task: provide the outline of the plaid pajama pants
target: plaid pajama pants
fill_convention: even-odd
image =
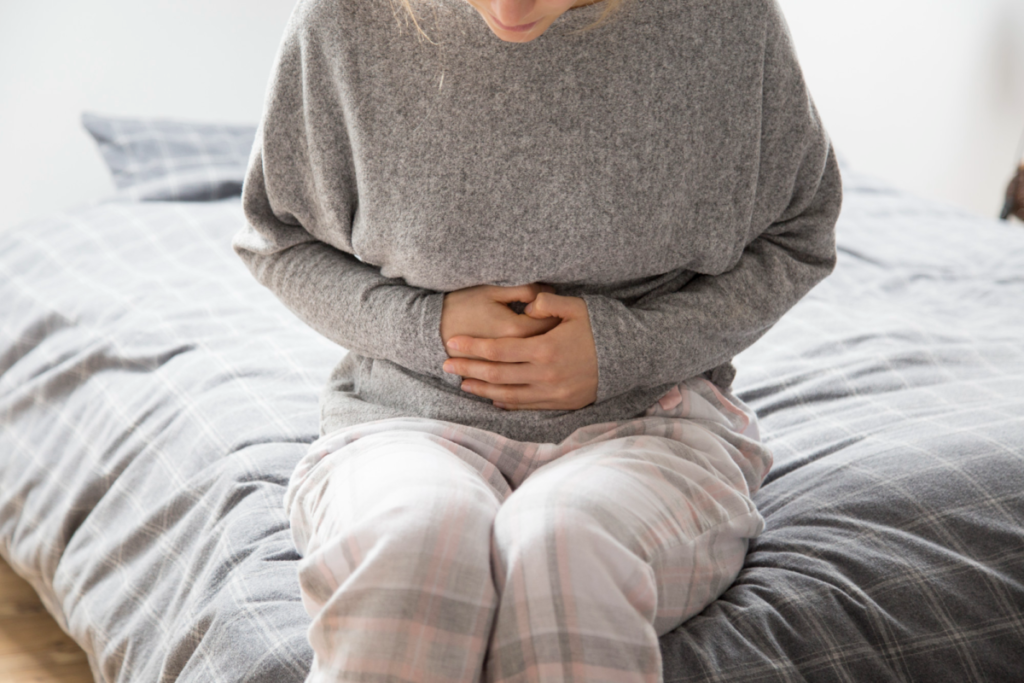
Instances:
[[[317,440],[292,475],[285,501],[296,546],[303,555],[299,575],[304,605],[313,620],[308,634],[316,656],[308,681],[440,682],[601,681],[661,681],[660,637],[697,613],[728,588],[742,566],[748,543],[765,525],[751,498],[771,465],[771,454],[759,441],[754,413],[737,399],[699,378],[674,387],[640,418],[582,427],[560,444],[521,443],[481,429],[421,418],[388,419],[339,430]]]

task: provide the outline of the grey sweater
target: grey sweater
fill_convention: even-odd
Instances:
[[[835,266],[834,229],[842,197],[835,156],[806,89],[781,12],[773,0],[630,0],[609,23],[588,33],[569,35],[596,19],[604,3],[570,10],[536,41],[520,44],[501,42],[465,0],[432,0],[420,9],[421,24],[436,44],[423,42],[386,0],[300,0],[287,28],[274,68],[243,194],[247,224],[233,246],[255,276],[310,326],[349,351],[332,375],[321,401],[321,431],[396,416],[420,416],[481,427],[521,441],[559,442],[580,426],[638,416],[676,382],[704,373],[723,388],[732,382],[731,358],[756,340]],[[485,283],[508,286],[536,282],[552,284],[559,294],[585,299],[600,365],[597,402],[578,411],[505,411],[459,389],[460,378],[442,372],[446,355],[439,329],[444,292]]]

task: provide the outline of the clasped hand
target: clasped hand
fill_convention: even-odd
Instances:
[[[582,298],[557,296],[549,285],[530,284],[516,287],[480,286],[453,291],[444,296],[441,324],[441,335],[450,358],[444,363],[444,371],[464,377],[461,388],[465,391],[491,400],[496,407],[508,410],[575,410],[596,401],[598,381],[597,354],[586,303]],[[518,314],[507,305],[513,302],[527,303],[524,314]]]

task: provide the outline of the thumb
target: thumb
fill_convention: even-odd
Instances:
[[[576,297],[561,296],[546,292],[540,292],[534,301],[527,305],[524,312],[531,317],[539,319],[554,317],[565,319],[575,318],[578,312],[578,304],[581,300]]]

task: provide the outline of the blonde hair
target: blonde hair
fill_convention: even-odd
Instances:
[[[604,2],[605,7],[598,19],[591,24],[571,34],[584,33],[595,29],[606,23],[622,6],[625,0],[594,0],[593,5],[598,1]],[[396,0],[405,10],[407,15],[407,20],[411,19],[421,37],[425,39],[432,44],[435,44],[421,27],[416,14],[412,6],[412,0]],[[391,0],[393,12],[395,10],[395,0]],[[398,19],[397,12],[396,19]]]

